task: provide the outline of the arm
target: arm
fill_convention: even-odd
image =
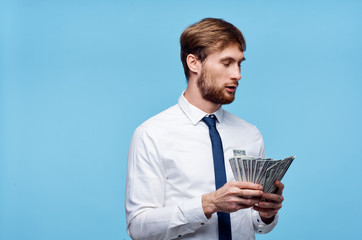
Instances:
[[[165,207],[165,184],[166,178],[162,163],[157,150],[157,139],[150,130],[144,127],[139,127],[135,132],[130,145],[128,159],[127,181],[126,188],[126,197],[125,201],[127,220],[127,230],[132,239],[169,239],[176,238],[180,235],[193,232],[202,226],[207,220],[202,210],[201,201],[201,197],[188,200],[169,207]]]

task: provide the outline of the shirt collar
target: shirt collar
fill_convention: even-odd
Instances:
[[[184,113],[187,117],[192,123],[194,125],[195,125],[202,120],[202,118],[209,115],[209,113],[207,113],[201,110],[190,103],[187,100],[184,96],[184,91],[179,98],[178,103],[178,104]],[[212,113],[213,114],[216,116],[218,122],[221,123],[222,123],[223,119],[223,110],[221,106],[216,112]]]

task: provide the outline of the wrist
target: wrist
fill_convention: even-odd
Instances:
[[[205,216],[209,219],[211,218],[212,214],[216,212],[217,210],[212,197],[212,193],[208,193],[210,194],[206,194],[202,195],[202,206]]]
[[[273,222],[275,218],[275,215],[274,215],[270,217],[261,216],[263,215],[259,213],[260,216],[262,221],[266,224],[269,224]]]

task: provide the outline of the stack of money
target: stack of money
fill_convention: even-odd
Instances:
[[[274,184],[274,180],[282,180],[282,179],[295,157],[295,156],[288,157],[283,160],[275,160],[270,158],[266,159],[257,158],[253,157],[245,156],[245,151],[241,150],[234,150],[234,157],[229,159],[230,163],[234,176],[237,181],[249,182],[261,184],[263,187],[263,191],[267,193],[276,193],[277,189]]]

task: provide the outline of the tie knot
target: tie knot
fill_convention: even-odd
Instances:
[[[210,129],[210,127],[215,127],[216,125],[216,119],[215,115],[211,114],[213,115],[208,116],[210,117],[205,117],[201,120],[204,121]]]

